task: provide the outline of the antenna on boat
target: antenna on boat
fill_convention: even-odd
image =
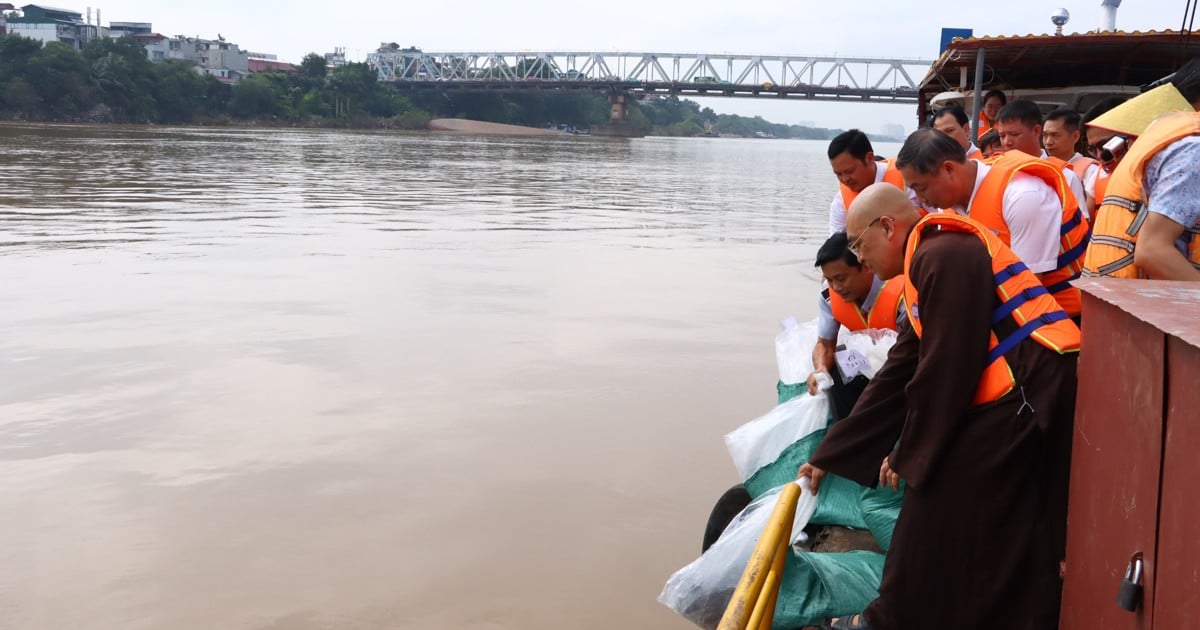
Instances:
[[[1056,27],[1055,35],[1059,36],[1063,35],[1063,26],[1066,25],[1070,18],[1069,12],[1064,8],[1059,8],[1052,14],[1050,18],[1052,22]]]
[[[1102,0],[1101,5],[1104,12],[1104,19],[1105,25],[1103,30],[1111,32],[1116,31],[1116,16],[1117,10],[1121,4],[1121,0]]]

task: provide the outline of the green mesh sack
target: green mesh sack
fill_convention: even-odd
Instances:
[[[816,509],[808,523],[818,525],[836,525],[860,530],[868,528],[860,506],[860,500],[864,487],[858,483],[833,474],[828,474],[822,479],[817,496],[818,500]]]
[[[785,567],[772,628],[790,629],[819,624],[828,618],[844,616],[862,612],[870,602],[877,598],[884,562],[884,555],[862,550],[840,553],[819,553],[803,552],[793,553]]]
[[[822,480],[817,498],[817,509],[808,523],[819,525],[836,525],[858,529],[866,529],[867,525],[863,518],[860,503],[864,488],[855,482],[830,474]],[[793,481],[800,466],[809,460],[827,431],[823,429],[812,433],[786,448],[775,461],[759,469],[744,484],[751,497],[756,498],[785,483]]]
[[[860,511],[866,527],[880,547],[885,552],[889,550],[894,528],[899,514],[905,489],[904,481],[901,481],[900,491],[893,491],[890,487],[868,488],[863,489],[859,503]]]
[[[787,384],[781,381],[777,381],[777,390],[778,400],[777,404],[781,404],[789,400],[802,393],[807,393],[807,383]]]
[[[786,447],[774,461],[758,469],[744,484],[751,497],[756,498],[781,485],[795,480],[799,467],[810,459],[826,433],[826,429],[819,429]]]

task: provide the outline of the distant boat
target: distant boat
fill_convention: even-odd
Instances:
[[[767,139],[775,139],[775,137],[772,133],[760,131],[756,131],[753,136],[754,138]]]

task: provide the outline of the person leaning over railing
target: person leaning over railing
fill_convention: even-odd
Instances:
[[[1111,175],[1093,227],[1093,236],[1084,260],[1084,275],[1169,280],[1200,281],[1200,170],[1200,91],[1200,59],[1194,59],[1176,72],[1171,82],[1131,99],[1089,123],[1089,134],[1119,161]],[[1098,137],[1107,132],[1108,138]]]
[[[1061,586],[1058,568],[1065,551],[1067,489],[1080,331],[1031,271],[985,225],[952,213],[931,213],[923,218],[898,188],[878,184],[867,188],[851,206],[846,234],[859,242],[861,260],[885,279],[905,275],[904,302],[909,315],[885,363],[846,418],[831,426],[812,458],[798,470],[798,477],[809,477],[817,494],[826,470],[869,486],[907,484],[876,599],[861,613],[833,621],[826,627],[868,630],[1053,630],[1057,625]]]
[[[895,330],[902,286],[899,280],[883,281],[869,268],[860,263],[843,231],[832,235],[818,251],[815,266],[820,268],[827,285],[821,292],[821,298],[818,302],[818,340],[813,351],[813,372],[806,381],[810,395],[817,395],[820,372],[828,374],[834,369],[838,333],[843,326],[850,332],[872,329]]]

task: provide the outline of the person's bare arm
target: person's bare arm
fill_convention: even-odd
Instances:
[[[1135,264],[1141,268],[1154,280],[1200,281],[1200,272],[1175,247],[1175,241],[1184,233],[1184,227],[1169,217],[1150,211],[1139,233],[1134,253]]]
[[[817,386],[816,375],[819,372],[829,372],[832,368],[835,361],[836,345],[836,340],[828,340],[818,338],[817,344],[814,346],[812,359],[814,370],[807,380],[807,384],[810,395],[816,395],[818,390]]]

